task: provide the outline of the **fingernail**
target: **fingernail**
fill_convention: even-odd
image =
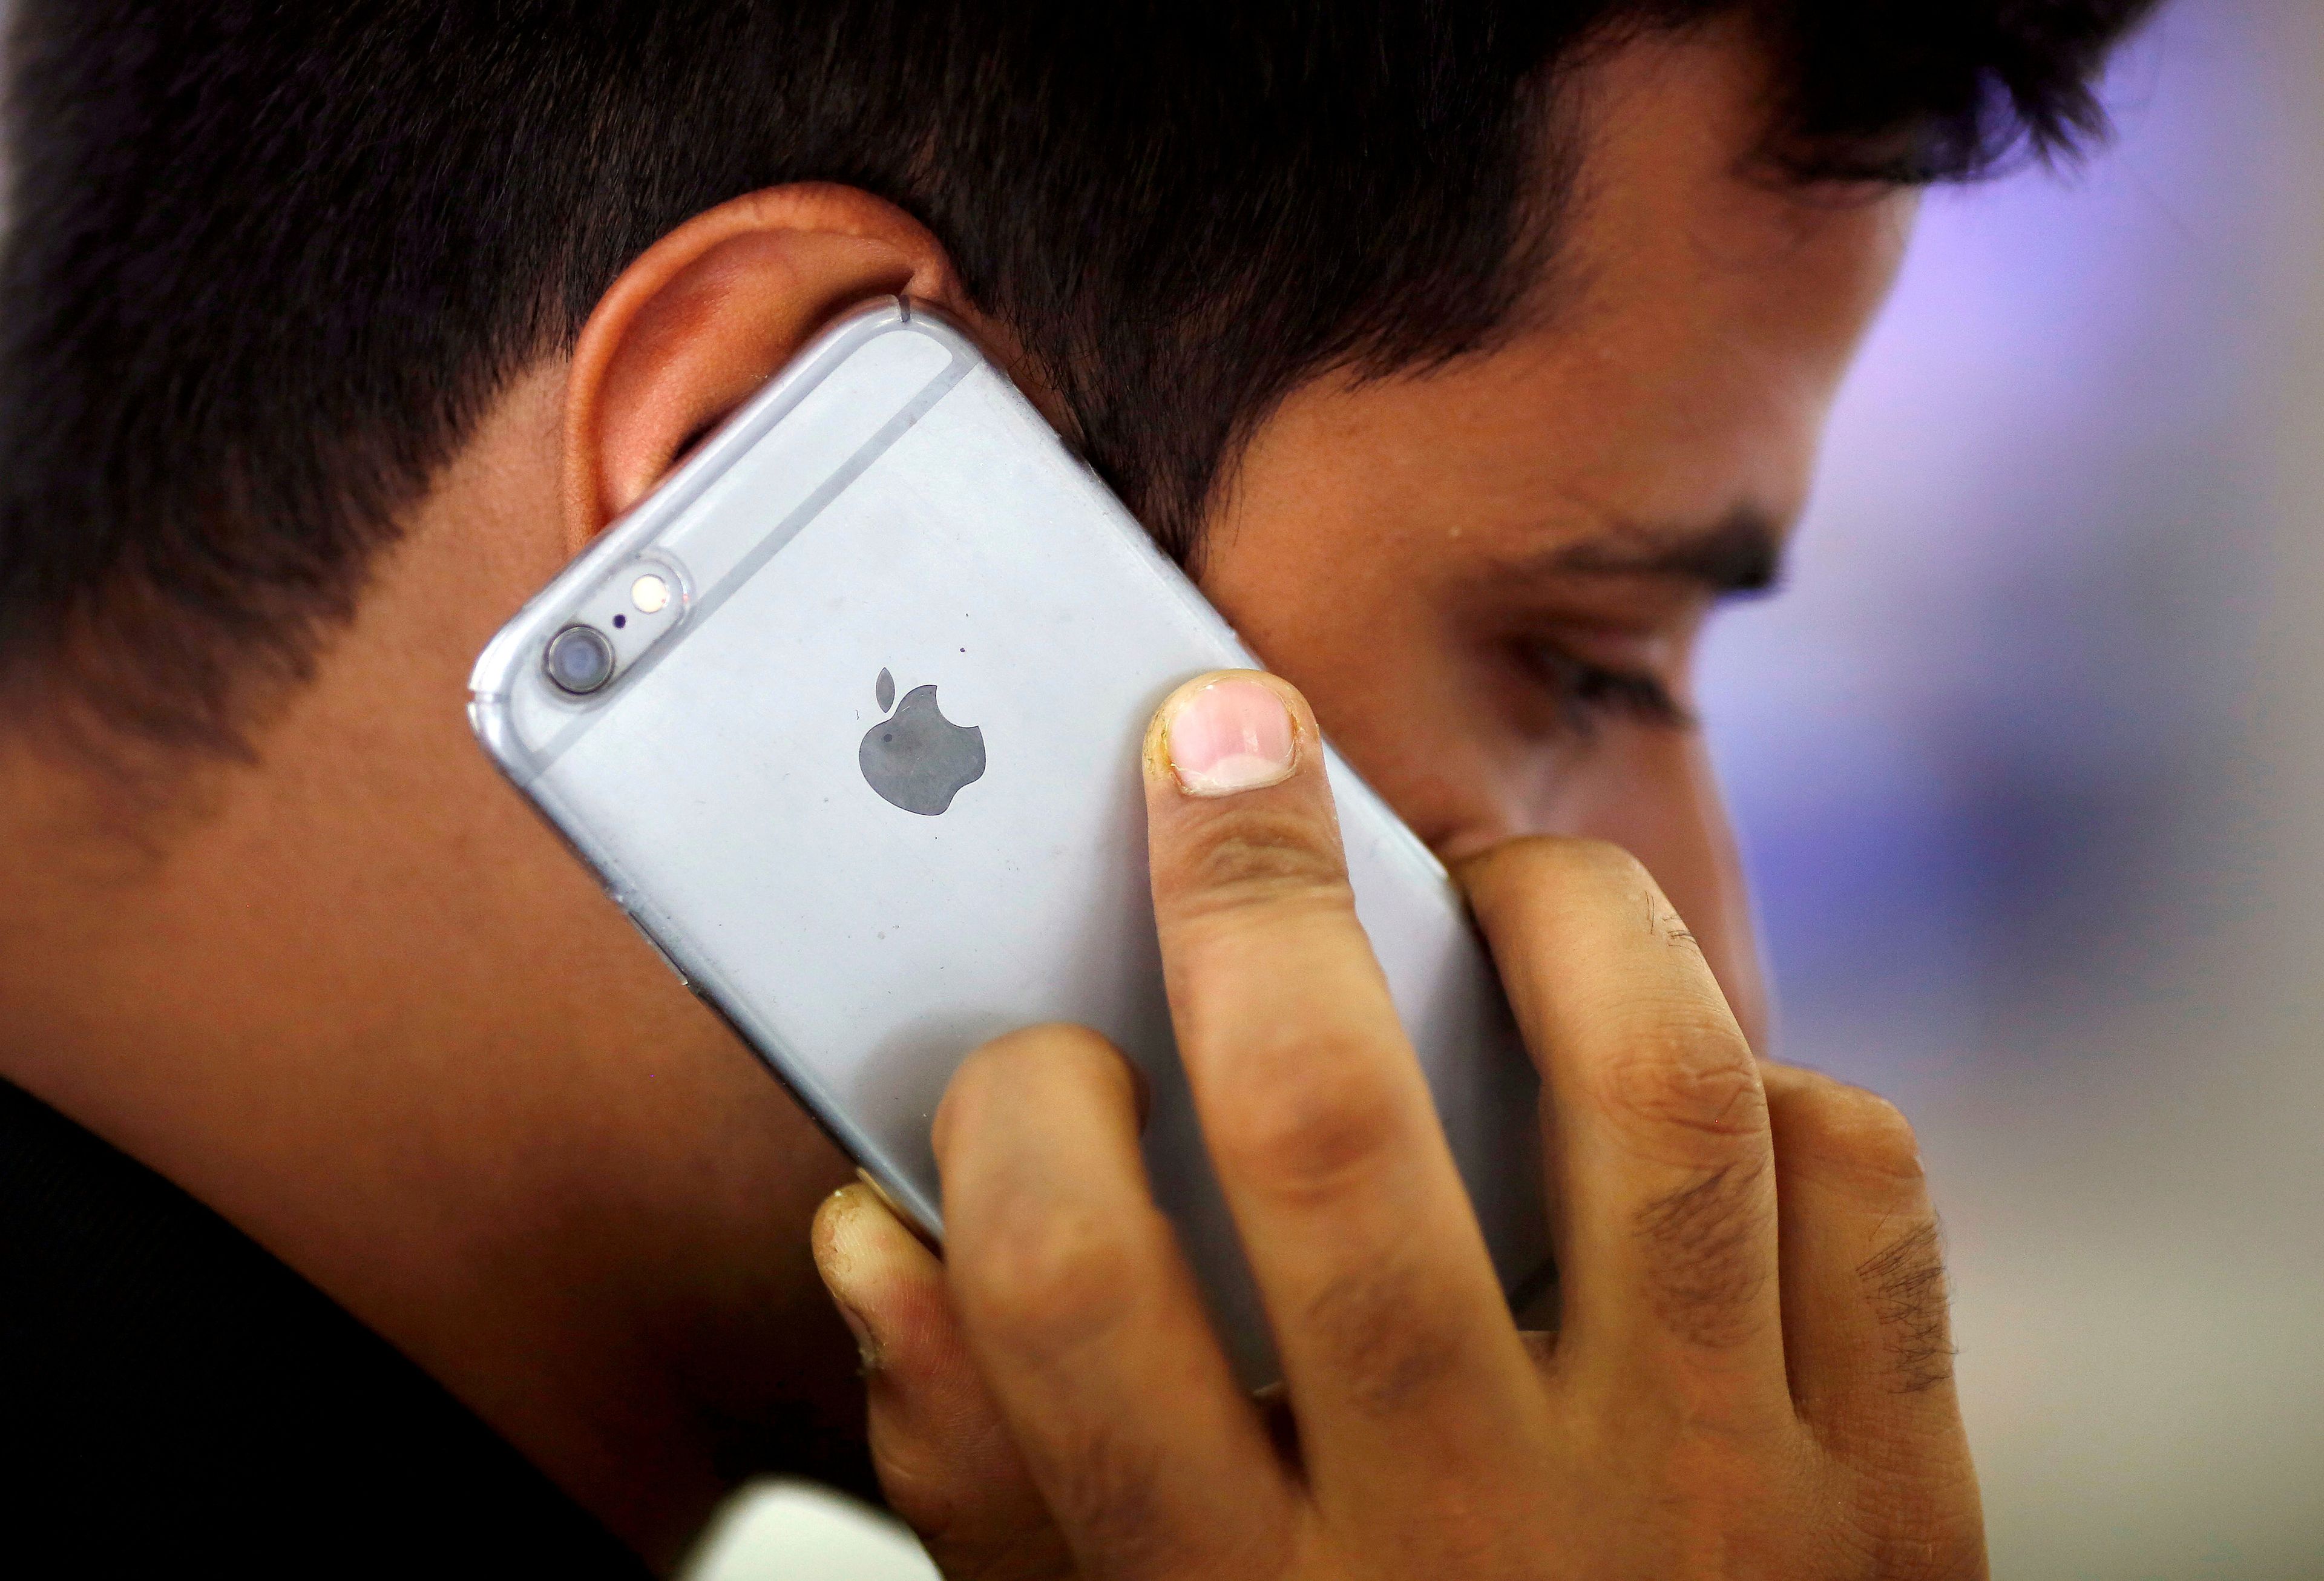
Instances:
[[[862,1185],[845,1187],[835,1194],[817,1218],[815,1250],[816,1262],[838,1312],[857,1344],[862,1368],[867,1374],[880,1368],[881,1351],[872,1328],[858,1308],[853,1288],[879,1255],[865,1223],[866,1211],[880,1211]]]
[[[1294,768],[1296,739],[1289,714],[1278,693],[1258,680],[1225,678],[1183,697],[1176,705],[1167,726],[1167,747],[1171,766],[1184,792],[1199,797],[1222,797],[1277,784],[1286,779]]]

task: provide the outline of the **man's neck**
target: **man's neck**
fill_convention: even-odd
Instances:
[[[133,829],[95,766],[14,744],[0,763],[0,837],[18,856],[0,877],[0,1001],[10,1012],[0,1071],[192,1191],[414,1357],[650,1558],[671,1558],[734,1471],[845,1440],[859,1410],[847,1337],[824,1302],[806,1248],[812,1205],[845,1174],[844,1162],[749,1055],[666,971],[466,739],[462,710],[466,659],[561,555],[553,535],[492,520],[541,496],[540,456],[554,457],[554,391],[521,385],[414,521],[310,684],[263,722],[254,763],[191,763],[176,814]]]

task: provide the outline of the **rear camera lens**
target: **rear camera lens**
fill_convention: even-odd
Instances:
[[[573,625],[561,630],[549,642],[545,655],[545,667],[550,680],[561,689],[574,695],[586,695],[602,688],[611,679],[616,660],[611,642],[599,631],[585,625]]]

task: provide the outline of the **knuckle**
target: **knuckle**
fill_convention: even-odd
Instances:
[[[1133,1447],[1120,1435],[1101,1428],[1080,1434],[1071,1453],[1059,1456],[1052,1473],[1053,1498],[1086,1548],[1121,1566],[1168,1559],[1176,1549],[1166,1524],[1157,1518],[1154,1489],[1160,1471],[1150,1450]]]
[[[1392,1416],[1457,1368],[1460,1354],[1451,1338],[1430,1320],[1427,1293],[1408,1271],[1391,1268],[1362,1268],[1327,1284],[1310,1302],[1305,1315],[1307,1336],[1327,1361],[1337,1385],[1357,1409],[1373,1416]]]
[[[1923,1452],[1858,1478],[1850,1499],[1856,1539],[1851,1544],[1861,1567],[1856,1572],[1904,1581],[1983,1581],[1989,1574],[1976,1478],[1964,1453],[1931,1465]]]
[[[1600,1067],[1591,1096],[1638,1150],[1658,1157],[1676,1152],[1680,1160],[1731,1153],[1738,1142],[1763,1133],[1767,1125],[1766,1101],[1750,1049],[1730,1024],[1720,1024],[1689,1005],[1645,1018],[1645,1029],[1629,1038],[1622,1050]]]
[[[1674,1032],[1666,1025],[1657,1037],[1643,1040],[1605,1068],[1601,1098],[1618,1131],[1644,1158],[1692,1170],[1690,1182],[1641,1207],[1632,1227],[1646,1252],[1649,1302],[1664,1327],[1687,1344],[1709,1350],[1733,1348],[1756,1336],[1766,1318],[1758,1299],[1772,1271],[1768,1256],[1775,1205],[1768,1178],[1769,1153],[1752,1142],[1766,1126],[1766,1100],[1752,1057],[1738,1038]]]
[[[1024,1362],[1038,1365],[1055,1361],[1107,1335],[1120,1320],[1139,1283],[1137,1251],[1122,1225],[1076,1207],[1035,1202],[1021,1197],[995,1213],[971,1246],[954,1244],[953,1268],[967,1320],[986,1339]]]
[[[1351,904],[1343,862],[1333,834],[1299,809],[1275,805],[1257,804],[1219,809],[1194,838],[1175,855],[1173,882],[1168,885],[1182,913],[1195,916],[1291,901]]]
[[[1376,1078],[1351,1074],[1361,1062],[1354,1053],[1336,1057],[1331,1045],[1310,1045],[1279,1059],[1244,1057],[1223,1063],[1233,1074],[1215,1081],[1205,1127],[1222,1174],[1277,1197],[1300,1201],[1323,1197],[1360,1177],[1397,1146],[1405,1122],[1395,1095]]]

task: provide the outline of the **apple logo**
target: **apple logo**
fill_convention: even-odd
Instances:
[[[960,790],[982,778],[988,764],[981,728],[962,726],[945,718],[937,704],[936,685],[924,685],[912,689],[896,705],[893,676],[884,668],[878,676],[874,695],[883,714],[894,704],[894,712],[867,731],[859,747],[859,765],[869,785],[888,802],[910,812],[933,817],[945,812]]]

